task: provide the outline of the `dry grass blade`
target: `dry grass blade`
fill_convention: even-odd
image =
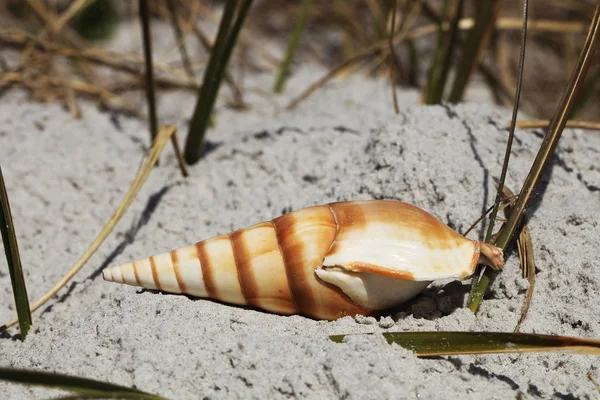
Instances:
[[[187,177],[190,175],[182,153],[179,146],[178,142],[177,135],[175,132],[171,137],[172,144],[174,149],[179,168],[180,168],[183,177]]]
[[[163,126],[155,139],[149,155],[135,177],[129,189],[124,198],[108,222],[101,231],[85,252],[76,262],[66,274],[47,292],[39,299],[31,305],[31,310],[35,311],[49,300],[63,287],[64,287],[87,262],[110,233],[127,210],[133,201],[149,175],[164,147],[176,130],[175,126]],[[1,332],[17,323],[18,319],[14,319],[0,327]]]
[[[298,18],[294,30],[290,36],[285,56],[281,63],[273,89],[275,93],[281,93],[284,88],[285,82],[289,73],[289,69],[303,33],[310,9],[312,5],[312,0],[303,0],[300,9]]]
[[[587,339],[571,337],[534,334],[497,332],[386,332],[382,334],[390,344],[395,343],[414,352],[418,356],[441,356],[467,354],[519,353],[538,352],[547,352],[594,355],[600,355],[600,340]],[[346,336],[356,336],[355,335],[336,335],[330,336],[331,340],[341,344]]]
[[[0,43],[16,46],[25,46],[29,44],[42,51],[53,53],[66,57],[75,57],[122,71],[137,74],[141,72],[144,60],[136,54],[132,54],[112,51],[92,47],[79,49],[54,42],[44,40],[34,35],[24,32],[11,29],[0,29]],[[167,73],[178,79],[188,80],[185,73],[168,65],[159,63],[155,63],[153,67],[157,70]],[[161,83],[169,84],[173,81],[167,78],[157,77],[156,82]]]
[[[566,128],[596,130],[600,131],[600,122],[586,121],[580,121],[574,120],[566,122]],[[532,120],[530,121],[517,121],[516,126],[522,129],[532,129],[549,128],[552,121],[546,120]],[[509,127],[512,124],[509,122]]]
[[[141,20],[143,41],[145,68],[145,85],[149,116],[150,139],[153,141],[158,131],[158,120],[156,111],[156,107],[153,72],[152,51],[151,37],[148,4],[148,0],[139,0],[139,15]]]
[[[0,168],[0,231],[4,245],[5,252],[16,306],[21,335],[21,339],[24,340],[30,328],[32,321],[27,292],[19,253],[17,240],[12,219],[12,216],[1,167]]]
[[[532,300],[535,284],[535,262],[533,250],[533,246],[529,229],[527,225],[524,223],[517,239],[517,248],[523,277],[528,279],[529,284],[522,307],[520,318],[513,332],[518,333],[522,324],[526,318]],[[505,209],[505,214],[509,216],[516,201],[516,198],[513,192],[505,186],[503,188],[503,200],[510,201],[510,206]]]
[[[80,377],[65,375],[43,371],[27,370],[4,368],[0,367],[0,380],[29,385],[43,386],[47,388],[62,390],[77,394],[81,398],[102,398],[125,399],[166,400],[162,397],[137,390],[113,384]]]
[[[494,28],[497,14],[500,4],[500,0],[481,0],[479,3],[475,24],[469,34],[463,46],[463,54],[457,68],[456,76],[449,99],[449,101],[455,103],[460,101],[472,74],[479,63],[484,49]]]
[[[371,46],[357,53],[350,58],[344,61],[329,71],[322,77],[307,88],[299,95],[290,101],[290,102],[286,107],[287,110],[291,110],[297,106],[300,103],[305,100],[327,82],[342,71],[362,61],[367,58],[378,54],[384,51],[384,50],[380,44]]]
[[[384,39],[369,46],[356,53],[350,58],[345,60],[329,71],[315,82],[307,87],[301,94],[291,100],[286,107],[287,110],[292,110],[300,103],[305,100],[328,81],[336,76],[346,69],[355,65],[370,57],[378,56],[384,58],[389,51],[389,39]],[[393,44],[395,45],[405,39],[409,38],[409,29],[416,18],[416,12],[419,7],[413,6],[410,17],[412,17],[411,23],[408,23],[406,29],[399,29],[393,36]]]
[[[194,79],[194,75],[191,61],[189,57],[185,43],[185,36],[183,31],[182,26],[177,14],[177,8],[174,0],[168,0],[166,1],[169,17],[174,31],[181,57],[184,68],[189,78],[192,80]]]
[[[522,308],[520,318],[514,330],[515,333],[519,332],[520,328],[526,317],[531,304],[535,285],[535,263],[533,250],[533,246],[529,229],[526,224],[524,225],[517,239],[517,245],[523,276],[527,278],[529,282],[529,284]]]
[[[139,110],[128,103],[121,97],[104,88],[79,80],[68,80],[61,77],[46,76],[42,76],[37,79],[33,79],[22,75],[16,72],[7,72],[0,75],[0,81],[18,83],[22,84],[31,89],[34,89],[38,86],[61,87],[67,86],[71,89],[79,93],[85,94],[98,97],[107,104],[113,103],[132,115],[140,116]]]

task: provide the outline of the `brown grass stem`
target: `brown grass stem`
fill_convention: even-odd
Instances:
[[[156,104],[154,87],[151,32],[149,11],[148,6],[148,0],[139,0],[139,15],[142,28],[145,70],[144,76],[145,80],[145,89],[148,108],[150,136],[150,141],[153,141],[158,131],[158,120],[156,108]]]

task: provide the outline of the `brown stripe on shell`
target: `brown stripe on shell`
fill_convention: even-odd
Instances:
[[[260,307],[258,299],[260,295],[256,279],[252,270],[251,261],[251,255],[249,250],[246,246],[243,238],[244,230],[242,229],[229,233],[229,238],[232,247],[239,280],[243,296],[248,304],[255,307]]]
[[[205,248],[205,242],[203,241],[195,244],[196,251],[200,264],[204,283],[208,297],[217,300],[221,300],[219,294],[214,278],[213,273],[213,267],[211,264]]]
[[[150,261],[152,275],[156,290],[162,290],[160,283],[159,276],[158,278],[158,273],[154,256],[150,256],[152,257],[149,257],[149,263]]]
[[[315,206],[298,210],[277,218],[272,221],[285,264],[289,287],[292,293],[300,314],[306,315],[314,318],[334,320],[345,315],[365,314],[366,312],[356,305],[338,288],[323,281],[316,276],[315,270],[321,266],[325,254],[331,246],[335,239],[337,229],[333,214],[327,206]]]
[[[141,283],[138,272],[136,265],[136,262],[132,262],[133,269],[136,282],[138,286],[143,286]],[[112,276],[112,271],[111,274]]]
[[[286,251],[285,253],[281,246],[282,239],[283,241],[286,236],[284,227],[281,231],[278,231],[278,227],[274,220],[269,222],[272,226],[275,233],[278,249],[280,254],[282,258],[291,299],[297,312],[302,313],[301,309],[299,305],[298,295],[293,292],[297,289],[294,284],[290,278],[293,274],[293,270],[291,273],[289,265],[292,265],[286,261]]]
[[[126,283],[123,272],[123,268],[119,268],[119,270],[121,277],[121,281],[122,283]]]
[[[292,299],[298,312],[304,314],[308,311],[315,309],[315,302],[310,289],[304,269],[297,266],[294,262],[303,251],[303,242],[294,239],[294,229],[295,219],[293,213],[290,213],[270,221],[273,227],[276,235],[279,248],[284,264],[287,279]]]
[[[171,250],[170,255],[176,280],[181,293],[187,293],[185,283],[182,279],[180,275],[179,266],[179,258],[177,252],[177,250]]]
[[[337,202],[335,203],[331,203],[327,205],[332,214],[335,221],[337,229],[336,236],[337,241],[333,242],[331,247],[327,253],[330,254],[337,252],[337,243],[339,243],[339,239],[344,236],[346,230],[352,229],[359,231],[364,229],[368,222],[361,202]]]

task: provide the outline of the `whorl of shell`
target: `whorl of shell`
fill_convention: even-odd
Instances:
[[[281,314],[300,314],[320,319],[336,319],[346,315],[369,314],[395,306],[415,296],[433,280],[448,278],[464,279],[473,273],[478,261],[496,268],[503,268],[502,250],[487,244],[466,239],[426,212],[412,205],[396,200],[340,202],[305,208],[256,225],[145,259],[105,269],[102,276],[106,280],[174,293],[183,293],[233,304],[246,305]]]

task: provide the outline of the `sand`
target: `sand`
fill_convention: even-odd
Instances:
[[[462,307],[469,289],[468,282],[439,282],[412,301],[382,317],[318,321],[298,316],[281,316],[210,301],[148,291],[102,281],[99,273],[104,267],[159,253],[265,220],[302,207],[340,200],[392,198],[407,201],[427,210],[458,231],[464,231],[495,199],[494,177],[500,176],[510,110],[472,103],[450,106],[419,107],[417,92],[400,92],[401,114],[394,115],[388,83],[356,76],[329,84],[294,111],[282,112],[280,106],[323,71],[309,66],[294,75],[285,98],[268,99],[252,88],[270,87],[273,75],[256,75],[246,85],[252,110],[241,113],[227,108],[222,101],[217,108],[217,126],[209,132],[210,152],[191,169],[191,178],[181,178],[170,146],[124,218],[79,275],[34,317],[34,326],[25,342],[18,341],[15,327],[0,337],[0,366],[41,369],[108,381],[175,399],[210,398],[345,398],[350,399],[413,398],[524,398],[591,399],[599,396],[587,373],[600,380],[597,356],[539,354],[463,356],[420,359],[398,345],[387,345],[379,335],[354,337],[341,344],[331,343],[328,334],[420,330],[512,331],[519,317],[528,282],[521,278],[516,255],[511,253],[504,271],[496,278],[477,316]],[[82,102],[83,119],[76,121],[60,105],[43,105],[30,101],[25,94],[14,90],[0,99],[0,157],[11,202],[30,298],[37,299],[69,268],[105,224],[128,188],[149,140],[146,126],[141,121]],[[538,274],[534,300],[521,331],[600,338],[600,263],[597,256],[600,204],[599,133],[567,129],[529,214]],[[518,131],[506,184],[518,192],[542,139],[539,131]],[[177,123],[182,143],[195,99],[191,94],[169,93],[159,97],[162,122]],[[0,258],[0,319],[4,322],[14,316],[12,295],[5,260]],[[55,392],[0,382],[3,398],[46,398]],[[482,237],[482,227],[469,237]]]

